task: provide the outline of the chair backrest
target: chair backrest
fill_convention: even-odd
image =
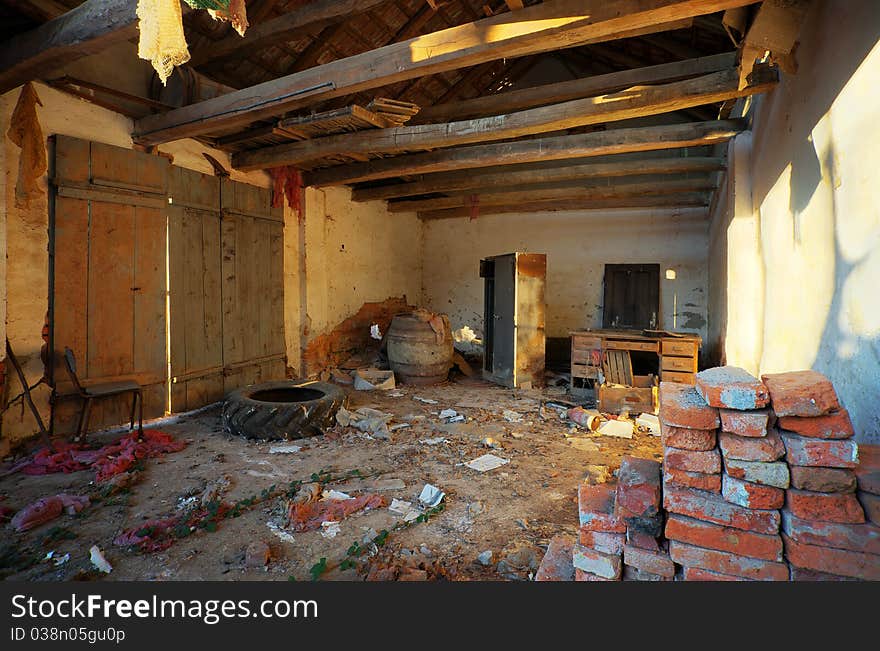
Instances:
[[[81,393],[84,391],[77,377],[76,360],[74,352],[69,347],[65,347],[64,357],[67,371],[76,389]]]

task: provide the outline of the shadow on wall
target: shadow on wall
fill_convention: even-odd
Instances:
[[[840,1],[817,3],[801,34],[800,73],[763,100],[756,113],[751,171],[755,217],[758,221],[764,293],[759,345],[761,373],[811,367],[830,376],[852,417],[861,442],[880,442],[880,304],[877,300],[880,277],[880,188],[875,175],[880,165],[880,126],[876,118],[876,88],[880,80],[880,23],[876,19],[876,6],[872,1],[846,2]]]

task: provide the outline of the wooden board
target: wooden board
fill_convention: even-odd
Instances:
[[[52,340],[54,344],[54,382],[61,397],[71,394],[74,388],[63,365],[64,348],[69,346],[77,357],[79,378],[85,385],[131,378],[144,385],[144,418],[160,416],[167,411],[165,296],[166,289],[165,212],[160,206],[164,205],[169,164],[166,158],[56,135],[55,160],[54,260]],[[130,396],[94,401],[89,429],[118,425],[129,420]],[[79,400],[61,400],[53,411],[53,423],[57,433],[73,432],[80,405]],[[64,188],[77,187],[77,199],[65,195]],[[143,198],[128,204],[117,195]]]

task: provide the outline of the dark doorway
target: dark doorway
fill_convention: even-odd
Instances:
[[[659,303],[659,286],[660,264],[605,264],[605,276],[603,322],[603,328],[637,329],[656,328],[660,326]]]

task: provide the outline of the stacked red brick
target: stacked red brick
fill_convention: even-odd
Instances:
[[[791,474],[791,486],[787,492],[782,524],[786,558],[792,567],[792,580],[815,580],[845,578],[880,579],[880,530],[877,526],[877,514],[873,513],[874,523],[866,522],[866,511],[859,498],[871,509],[872,495],[864,490],[857,496],[858,483],[855,469],[859,467],[859,449],[852,439],[854,432],[848,413],[840,407],[834,388],[825,376],[815,371],[800,371],[765,375],[761,378],[769,390]]]
[[[579,538],[573,549],[572,560],[575,570],[575,580],[580,581],[616,581],[622,578],[622,559],[626,530],[626,522],[615,513],[615,487],[608,484],[589,485],[581,484],[578,491],[579,521]]]
[[[783,543],[779,534],[780,513],[789,479],[786,464],[779,461],[785,450],[777,432],[773,429],[766,388],[755,378],[743,370],[733,367],[721,367],[698,373],[695,387],[663,382],[660,388],[660,416],[664,450],[664,506],[669,512],[665,531],[671,558],[683,567],[684,580],[789,580],[788,566],[783,562]]]

